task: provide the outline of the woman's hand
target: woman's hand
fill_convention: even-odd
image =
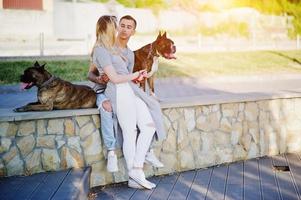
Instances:
[[[142,70],[141,70],[134,73],[136,78],[135,77],[132,81],[137,84],[138,83],[142,81],[147,77],[147,73],[146,69]]]

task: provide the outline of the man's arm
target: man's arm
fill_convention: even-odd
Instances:
[[[104,74],[100,76],[99,77],[99,73],[97,67],[96,68],[95,64],[91,63],[89,69],[88,76],[88,80],[92,81],[92,82],[101,84],[105,84],[109,81],[108,77]]]

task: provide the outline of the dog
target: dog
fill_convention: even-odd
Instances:
[[[135,56],[135,62],[133,70],[133,72],[139,71],[144,69],[147,70],[148,75],[147,75],[146,79],[143,79],[140,83],[141,88],[145,91],[146,81],[147,80],[151,95],[155,96],[154,89],[154,74],[158,69],[158,60],[159,56],[161,56],[167,59],[176,59],[175,55],[174,55],[176,51],[176,46],[175,46],[173,41],[170,39],[166,37],[166,32],[164,32],[162,36],[160,32],[159,33],[155,41],[142,47],[134,52]],[[154,61],[155,65],[153,66]]]
[[[33,67],[25,68],[23,75],[20,76],[21,85],[22,89],[29,89],[34,86],[38,87],[37,95],[38,101],[36,102],[30,103],[24,106],[14,109],[15,112],[38,111],[50,111],[56,109],[72,109],[91,108],[96,107],[96,94],[93,89],[87,86],[83,85],[76,85],[69,82],[63,80],[50,74],[45,68],[45,64],[41,65],[36,61]]]

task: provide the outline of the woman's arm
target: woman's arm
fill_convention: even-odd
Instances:
[[[123,75],[117,74],[113,66],[109,65],[103,68],[105,73],[112,82],[116,84],[131,81],[140,77],[140,76],[144,76],[141,74],[146,70],[141,70],[141,71],[125,75]]]

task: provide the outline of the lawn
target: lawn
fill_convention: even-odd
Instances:
[[[243,52],[231,52],[197,53],[176,53],[177,59],[175,60],[167,60],[160,58],[159,70],[156,77],[177,77],[181,76],[190,77],[209,77],[224,76],[268,74],[299,73],[301,74],[301,50],[297,51],[265,51]],[[53,74],[69,81],[83,81],[87,80],[87,74],[89,63],[88,58],[81,60],[39,60],[40,63],[47,63],[46,68]],[[22,73],[24,69],[32,65],[35,62],[34,61],[0,61],[0,84],[11,84],[19,82],[19,77]]]

